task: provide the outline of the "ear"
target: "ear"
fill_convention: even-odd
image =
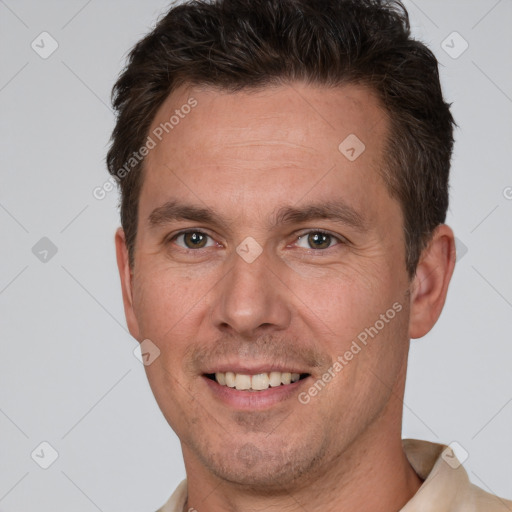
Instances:
[[[453,232],[447,225],[442,224],[437,227],[430,242],[421,255],[411,289],[411,302],[409,330],[409,338],[420,338],[429,332],[437,321],[444,306],[449,283],[453,273],[456,257],[455,244]]]
[[[129,331],[133,337],[139,340],[139,328],[133,307],[133,275],[129,260],[128,251],[126,244],[126,240],[124,232],[122,228],[118,228],[115,235],[116,257],[121,283],[125,315]]]

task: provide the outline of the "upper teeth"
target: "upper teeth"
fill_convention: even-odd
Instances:
[[[254,375],[240,374],[232,372],[216,372],[215,377],[216,381],[221,385],[226,386],[240,390],[265,390],[271,387],[276,387],[282,384],[286,385],[297,381],[301,378],[299,373],[281,372],[272,371],[274,372],[264,373]]]

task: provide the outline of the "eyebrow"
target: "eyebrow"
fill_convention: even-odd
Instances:
[[[367,221],[363,215],[342,200],[310,204],[301,207],[291,206],[285,206],[278,209],[271,217],[270,228],[280,225],[298,224],[316,220],[323,219],[344,224],[362,232],[368,229]],[[175,200],[171,200],[153,210],[148,218],[149,228],[156,228],[175,221],[189,221],[216,226],[226,229],[229,223],[207,207],[200,207],[190,204],[185,204]]]
[[[310,204],[308,204],[303,207],[297,207],[289,206],[279,209],[275,218],[274,224],[285,224],[302,223],[319,219],[325,219],[331,221],[342,223],[362,232],[368,229],[367,221],[364,216],[348,204],[341,200]]]
[[[222,221],[211,209],[188,204],[184,204],[177,201],[169,201],[164,204],[154,209],[148,217],[148,223],[150,228],[156,228],[174,221],[184,220],[189,221],[213,225],[218,225],[221,227],[227,227],[227,223]]]

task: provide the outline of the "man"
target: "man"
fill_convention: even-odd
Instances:
[[[121,227],[115,237],[127,325],[146,353],[148,380],[163,414],[180,439],[187,476],[161,511],[281,510],[334,511],[512,511],[512,504],[473,486],[449,447],[400,437],[409,340],[426,335],[441,314],[455,262],[454,235],[445,222],[454,121],[441,93],[436,59],[426,47],[410,37],[407,13],[400,3],[374,0],[222,0],[192,2],[174,7],[132,51],[127,66],[114,88],[114,105],[118,116],[107,161],[110,172],[121,183]]]

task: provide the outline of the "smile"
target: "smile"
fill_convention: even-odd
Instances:
[[[273,371],[264,373],[259,373],[254,375],[231,372],[218,372],[214,374],[207,374],[206,377],[217,382],[220,386],[224,386],[241,391],[262,391],[273,388],[289,385],[309,376],[309,374],[301,374],[297,373]]]

